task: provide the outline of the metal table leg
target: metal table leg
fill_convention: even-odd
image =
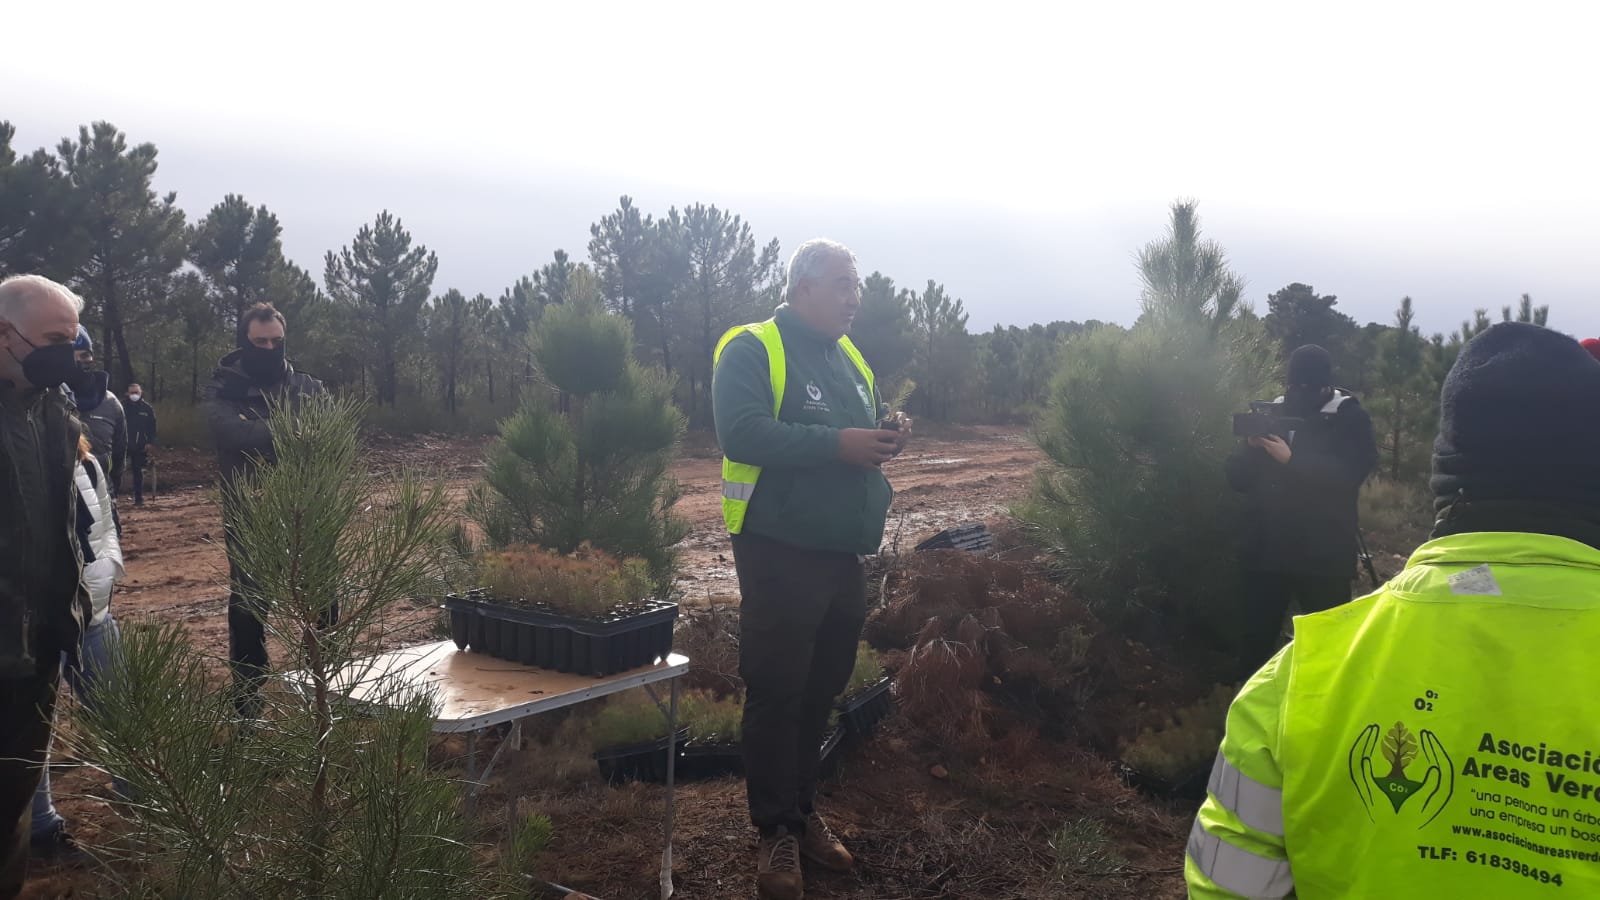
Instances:
[[[664,824],[664,846],[660,879],[662,900],[669,900],[674,892],[672,873],[673,848],[672,843],[675,807],[674,803],[675,797],[676,720],[679,692],[679,678],[672,678],[670,706],[668,711],[667,768],[666,794]]]
[[[475,730],[468,733],[468,744],[466,766],[467,785],[464,801],[464,808],[465,816],[469,819],[473,818],[476,811],[477,781],[478,776],[477,769],[478,745],[479,731]]]
[[[515,750],[520,750],[522,742],[522,720],[518,719],[514,721],[506,739],[499,744],[481,771],[477,769],[479,731],[471,731],[468,736],[467,771],[467,790],[464,805],[466,817],[471,818],[475,814],[477,796],[487,785],[488,779],[509,744]]]

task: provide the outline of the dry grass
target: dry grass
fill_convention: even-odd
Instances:
[[[690,658],[691,668],[684,684],[691,688],[706,690],[718,696],[742,695],[744,685],[739,673],[739,611],[736,605],[713,603],[703,609],[682,608],[674,638],[674,650]]]
[[[1360,514],[1362,526],[1370,531],[1390,535],[1411,531],[1425,531],[1431,527],[1433,519],[1432,498],[1421,484],[1394,481],[1383,477],[1373,477],[1363,486],[1360,496]]]

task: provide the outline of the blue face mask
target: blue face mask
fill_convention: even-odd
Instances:
[[[44,346],[35,345],[17,330],[16,335],[33,350],[24,357],[17,360],[21,365],[24,378],[36,388],[49,388],[78,381],[82,375],[76,361],[74,347],[69,343],[51,344]],[[17,359],[16,354],[12,352],[13,359]]]

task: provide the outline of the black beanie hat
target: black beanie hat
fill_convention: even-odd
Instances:
[[[1315,387],[1326,387],[1331,385],[1333,380],[1333,365],[1331,356],[1328,351],[1317,345],[1309,344],[1300,347],[1292,352],[1288,361],[1286,383],[1290,385],[1307,385]]]
[[[1575,512],[1584,519],[1600,522],[1600,363],[1571,338],[1538,325],[1501,322],[1472,340],[1463,350],[1444,381],[1438,437],[1434,448],[1432,485],[1440,511],[1459,500],[1499,504],[1507,502],[1549,504]]]

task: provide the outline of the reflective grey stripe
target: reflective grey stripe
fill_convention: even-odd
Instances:
[[[1237,847],[1207,832],[1197,818],[1193,825],[1187,847],[1187,854],[1204,874],[1223,889],[1252,900],[1279,900],[1288,896],[1295,890],[1289,861],[1270,859]]]
[[[1284,828],[1281,791],[1261,784],[1238,770],[1219,751],[1206,789],[1225,807],[1235,814],[1247,826],[1255,830],[1279,837],[1284,835]]]
[[[723,480],[723,498],[731,500],[749,502],[753,495],[755,488],[755,484],[746,484]]]

